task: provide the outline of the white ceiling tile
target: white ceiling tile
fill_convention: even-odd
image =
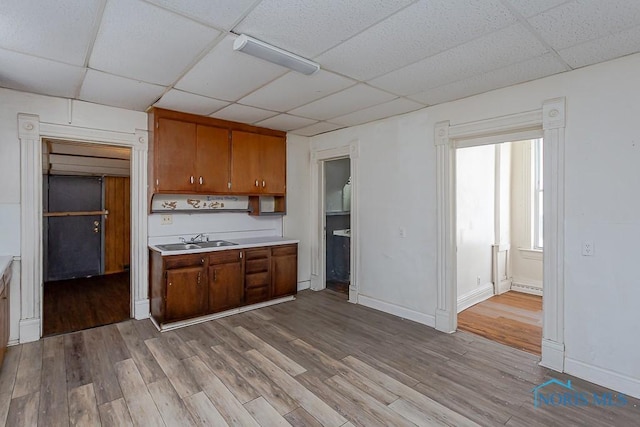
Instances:
[[[284,112],[313,101],[353,85],[357,83],[355,81],[323,70],[309,76],[294,72],[290,72],[245,97],[240,100],[243,104]]]
[[[487,0],[480,9],[474,0],[449,0],[445,2],[438,2],[423,0],[403,10],[319,56],[316,60],[324,67],[361,80],[365,80],[381,75],[442,51],[453,47],[514,23],[517,19],[506,7],[497,0]]]
[[[224,100],[235,101],[262,86],[268,82],[290,70],[285,68],[251,56],[241,52],[233,51],[233,42],[236,37],[231,35],[226,37],[208,54],[199,62],[176,84],[176,88]]]
[[[232,104],[212,114],[211,117],[238,122],[251,124],[274,116],[279,113],[262,109],[238,104]]]
[[[340,117],[332,118],[332,122],[349,126],[353,126],[372,121],[417,110],[425,107],[425,105],[414,101],[403,98],[397,98],[397,99],[381,104],[358,111]]]
[[[437,87],[475,75],[541,55],[547,52],[547,48],[540,42],[521,24],[515,24],[506,28],[477,39],[420,61],[413,64],[370,81],[371,85],[384,89],[402,96]]]
[[[175,81],[207,46],[213,42],[220,32],[150,4],[135,0],[109,0],[106,6],[103,19],[90,60],[91,68],[155,84],[168,85]]]
[[[346,126],[331,123],[327,122],[320,122],[303,128],[297,129],[291,133],[299,135],[306,136],[312,136],[328,132],[342,128]]]
[[[528,60],[456,82],[441,86],[410,97],[415,100],[426,104],[433,105],[466,97],[496,89],[536,79],[566,71],[565,65],[552,54],[547,54]]]
[[[99,17],[102,0],[66,0],[52,1],[30,0],[3,0],[0,9],[0,47],[22,52],[45,58],[53,59],[57,61],[80,66],[84,65],[88,51]]]
[[[163,95],[161,99],[153,105],[154,106],[173,110],[202,115],[208,115],[228,105],[228,102],[218,100],[177,90],[173,89]]]
[[[567,2],[571,0],[505,0],[509,3],[521,14],[525,17],[530,17]]]
[[[84,68],[74,66],[0,49],[0,86],[23,91],[61,97],[73,98],[81,84],[85,72]]]
[[[396,97],[386,92],[371,87],[364,84],[358,84],[342,91],[318,100],[304,106],[292,110],[290,113],[319,120],[324,120],[343,115],[365,108],[388,101]]]
[[[141,111],[146,110],[164,91],[165,87],[125,78],[93,70],[88,70],[81,89],[79,98],[83,100],[118,107]]]
[[[226,0],[191,0],[186,2],[183,0],[146,0],[189,17],[198,21],[214,27],[226,30],[230,30],[235,23],[248,11],[255,2],[255,0],[236,0],[232,1]]]
[[[294,116],[287,114],[280,114],[273,117],[256,123],[256,125],[272,129],[279,130],[288,131],[297,129],[308,126],[316,122],[315,120]]]
[[[625,31],[558,51],[559,55],[573,68],[581,67],[605,61],[640,51],[640,25]]]
[[[244,33],[268,43],[301,56],[311,58],[345,40],[413,2],[415,0],[348,0],[327,0],[319,1],[297,0],[264,0],[233,30],[237,34]]]
[[[640,23],[640,1],[634,0],[583,1],[577,0],[544,12],[529,19],[530,23],[534,28],[554,49],[559,50],[591,40],[609,35],[636,26]]]

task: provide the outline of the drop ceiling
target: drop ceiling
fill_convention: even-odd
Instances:
[[[640,0],[189,0],[3,0],[0,9],[0,87],[143,111],[153,106],[248,123],[308,136],[368,122],[608,60],[640,51]],[[309,77],[233,50],[233,40],[243,33],[319,63],[322,70]]]

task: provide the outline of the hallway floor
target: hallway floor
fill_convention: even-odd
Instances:
[[[513,291],[510,291],[501,295],[497,295],[471,307],[458,314],[458,329],[480,335],[494,341],[538,355],[541,355],[542,323],[542,297]]]
[[[46,282],[44,286],[43,311],[43,336],[47,336],[82,330],[98,326],[120,322],[130,318],[130,279],[129,272],[50,282]]]

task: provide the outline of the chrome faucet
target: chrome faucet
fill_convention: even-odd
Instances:
[[[200,233],[190,239],[191,243],[201,243],[205,241],[209,241],[208,235],[206,235],[202,233]]]

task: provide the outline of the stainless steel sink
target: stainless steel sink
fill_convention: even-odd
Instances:
[[[158,248],[164,251],[174,251],[187,250],[207,248],[229,246],[237,245],[237,243],[221,240],[215,240],[213,241],[209,241],[194,243],[179,243],[171,244],[157,245]]]
[[[201,249],[201,246],[198,244],[178,243],[174,244],[157,245],[158,248],[162,250],[169,251],[188,250],[195,249]]]
[[[219,247],[226,246],[230,246],[237,245],[237,243],[221,240],[215,240],[213,241],[203,242],[196,244],[202,248]]]

